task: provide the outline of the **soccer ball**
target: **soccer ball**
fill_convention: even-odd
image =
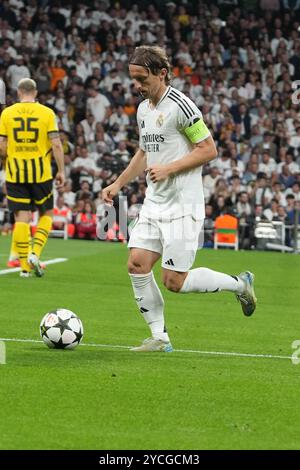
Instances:
[[[81,321],[75,313],[66,309],[60,308],[47,313],[43,318],[40,325],[40,333],[44,342],[49,348],[64,349],[74,349],[80,342],[83,336],[83,326]]]

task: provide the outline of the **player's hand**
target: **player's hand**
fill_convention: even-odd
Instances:
[[[153,165],[144,170],[149,173],[149,176],[152,182],[154,183],[165,180],[166,179],[170,176],[170,173],[167,165]]]
[[[55,179],[55,185],[58,190],[63,188],[65,181],[65,177],[64,172],[57,172]]]
[[[110,205],[113,205],[113,198],[117,195],[120,190],[120,188],[119,186],[116,182],[108,186],[102,190],[102,198],[104,202]]]

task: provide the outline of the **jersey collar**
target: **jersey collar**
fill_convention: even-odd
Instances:
[[[162,96],[158,102],[152,109],[156,109],[159,105],[162,102],[169,92],[171,88],[171,86],[169,85],[166,90],[164,94]],[[149,106],[151,110],[150,102],[149,100]]]

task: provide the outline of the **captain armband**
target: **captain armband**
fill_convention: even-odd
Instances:
[[[183,130],[185,134],[191,143],[196,143],[207,138],[210,134],[210,132],[203,120],[204,119],[198,119],[197,121],[190,126]]]

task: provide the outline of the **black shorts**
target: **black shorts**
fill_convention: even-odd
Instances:
[[[10,211],[15,212],[20,210],[31,211],[39,210],[39,212],[44,213],[45,211],[53,209],[53,179],[40,183],[16,183],[6,182],[8,206]]]

